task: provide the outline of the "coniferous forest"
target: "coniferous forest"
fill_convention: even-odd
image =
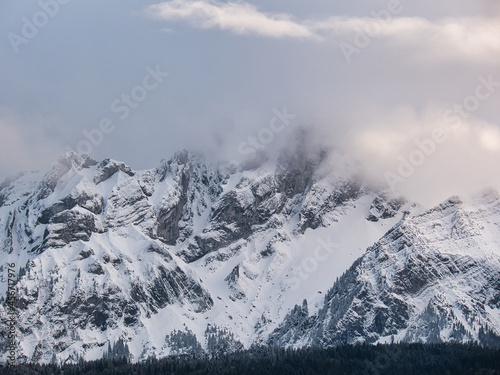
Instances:
[[[144,362],[132,364],[125,358],[104,358],[100,360],[62,366],[25,364],[8,368],[0,366],[0,374],[23,375],[41,374],[60,375],[100,374],[117,375],[157,375],[161,374],[184,375],[221,375],[225,374],[250,375],[314,375],[359,374],[400,374],[409,375],[436,374],[465,375],[476,374],[487,375],[500,374],[500,350],[480,347],[476,345],[442,344],[392,344],[375,346],[365,345],[348,345],[327,349],[312,348],[295,350],[270,347],[261,347],[229,354],[204,357],[194,355],[190,356],[185,355],[161,359],[151,358]]]

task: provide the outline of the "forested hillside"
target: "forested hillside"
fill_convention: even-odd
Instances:
[[[22,365],[10,368],[0,368],[0,374],[21,375],[43,374],[58,375],[102,374],[115,375],[156,375],[160,374],[171,375],[233,375],[317,375],[352,374],[377,374],[434,375],[451,374],[455,375],[488,374],[500,374],[500,351],[472,345],[442,344],[392,344],[372,346],[368,345],[344,346],[327,349],[313,349],[287,350],[280,348],[257,348],[225,355],[201,358],[187,356],[166,358],[159,360],[151,358],[141,363],[131,364],[124,358],[105,359],[89,362],[82,362],[76,365]]]

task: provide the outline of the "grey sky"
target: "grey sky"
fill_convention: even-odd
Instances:
[[[397,170],[400,157],[407,158],[415,147],[414,139],[423,139],[443,123],[442,113],[474,93],[480,77],[492,76],[495,81],[500,82],[500,15],[498,1],[401,1],[397,7],[386,1],[298,1],[294,0],[258,1],[198,1],[176,0],[166,2],[118,0],[105,2],[68,0],[58,2],[57,8],[43,8],[41,3],[52,4],[55,0],[30,1],[4,0],[0,6],[0,130],[0,178],[26,168],[36,168],[51,162],[68,148],[77,149],[86,138],[82,132],[98,128],[102,119],[111,119],[113,130],[91,149],[91,156],[97,159],[109,157],[125,161],[136,169],[151,167],[184,146],[226,157],[237,155],[240,143],[269,125],[276,109],[298,115],[293,124],[313,127],[323,134],[327,143],[337,143],[340,139],[378,175]],[[432,190],[436,201],[453,192],[472,191],[486,185],[500,186],[496,171],[500,156],[499,114],[500,92],[499,88],[464,119],[464,126],[436,150],[400,187],[417,199],[424,200]],[[354,39],[367,24],[377,28],[365,47],[357,48]],[[122,94],[129,95],[133,92],[144,100],[124,116]],[[23,34],[24,18],[43,24],[31,39]],[[145,77],[157,68],[170,75],[157,81],[146,80],[147,89],[143,88]],[[390,9],[397,9],[388,22],[375,22],[372,15],[386,13]],[[346,58],[346,43],[358,49]],[[49,12],[45,26],[43,13]]]

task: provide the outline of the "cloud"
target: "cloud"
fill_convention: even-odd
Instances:
[[[246,35],[253,34],[267,37],[276,38],[319,39],[321,38],[303,25],[294,21],[290,15],[281,13],[262,13],[254,6],[245,2],[231,3],[223,3],[215,1],[204,1],[174,0],[153,5],[147,8],[147,14],[154,18],[170,21],[181,20],[187,21],[194,26],[207,29],[216,28],[233,32],[237,34]]]
[[[489,124],[485,123],[476,127],[475,131],[476,133],[475,135],[478,139],[481,146],[492,153],[500,153],[500,128]]]
[[[460,58],[464,60],[479,61],[497,60],[500,55],[500,17],[470,17],[450,18],[433,21],[420,17],[391,17],[387,19],[364,17],[331,17],[320,21],[308,21],[307,23],[311,31],[319,33],[328,33],[343,42],[348,43],[358,49],[378,38],[384,38],[392,40],[400,46],[414,47],[414,51],[419,53],[426,52],[423,57],[432,59],[434,63],[436,59],[451,59]]]
[[[430,208],[453,194],[470,195],[489,187],[500,189],[500,176],[494,172],[500,158],[500,126],[472,116],[457,129],[451,127],[435,111],[419,114],[410,108],[399,108],[390,114],[386,114],[379,118],[374,118],[374,123],[355,132],[350,140],[349,149],[363,163],[367,177],[379,183],[387,183],[387,173],[401,177],[403,179],[395,185],[395,191]],[[432,134],[438,128],[443,129],[446,136],[442,142],[434,142]],[[402,169],[406,172],[403,176],[399,174]],[[422,157],[416,158],[418,152]]]
[[[372,40],[383,38],[395,43],[400,47],[410,47],[420,60],[430,61],[459,59],[469,61],[497,61],[500,55],[500,19],[496,17],[468,17],[450,18],[432,21],[422,17],[411,17],[397,16],[386,10],[383,17],[374,13],[374,17],[357,17],[335,16],[318,19],[310,19],[298,20],[290,14],[261,12],[254,5],[241,1],[224,3],[214,0],[172,0],[147,7],[146,12],[150,17],[167,21],[184,21],[195,27],[206,29],[216,28],[229,31],[240,35],[255,35],[272,38],[290,38],[323,41],[330,39],[343,43],[348,43],[356,48],[365,48],[363,38],[368,38],[368,45]]]
[[[54,130],[52,125],[48,124],[42,119],[37,116],[33,116],[29,118],[24,118],[6,113],[6,111],[0,108],[0,132],[2,136],[0,140],[0,181],[8,176],[17,174],[22,171],[31,170],[46,169],[64,151],[53,133],[58,131]],[[36,123],[38,126],[28,126],[32,123]]]

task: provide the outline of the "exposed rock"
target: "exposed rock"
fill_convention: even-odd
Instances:
[[[98,173],[94,177],[94,183],[97,185],[102,182],[107,180],[114,175],[119,171],[121,171],[131,177],[135,175],[131,168],[125,164],[121,162],[117,162],[110,159],[106,159],[99,164],[97,168]]]
[[[400,198],[387,200],[386,198],[380,196],[375,198],[371,205],[370,210],[367,216],[367,220],[376,222],[377,220],[393,217],[398,213],[402,206],[406,203],[404,199]]]
[[[495,287],[500,279],[500,273],[491,270],[498,268],[498,254],[493,257],[491,251],[481,238],[480,233],[484,229],[475,220],[487,223],[494,221],[500,211],[500,198],[489,203],[489,211],[467,211],[459,199],[451,199],[433,209],[401,222],[393,228],[376,244],[369,249],[335,284],[325,297],[324,305],[317,314],[306,319],[298,330],[288,317],[270,337],[270,343],[278,345],[289,345],[304,341],[311,345],[338,345],[344,343],[374,343],[394,335],[398,341],[417,342],[467,342],[478,339],[479,327],[490,327],[494,318],[486,307],[487,301],[497,300],[500,293]],[[467,248],[470,252],[456,251],[460,246]],[[492,333],[498,335],[498,330]]]
[[[52,216],[47,226],[45,231],[42,245],[39,251],[42,251],[49,248],[62,247],[74,241],[89,241],[92,233],[97,231],[95,223],[95,218],[93,214],[77,210],[65,210],[53,216]]]
[[[49,362],[55,353],[59,361],[105,354],[109,337],[126,340],[136,361],[155,355],[168,355],[176,345],[181,353],[199,350],[191,331],[199,334],[207,327],[205,341],[197,343],[207,352],[216,354],[264,343],[281,346],[334,345],[345,343],[403,341],[439,342],[475,340],[495,346],[500,336],[496,317],[500,308],[500,288],[498,244],[500,240],[500,198],[496,192],[486,192],[471,202],[454,197],[425,213],[382,190],[370,188],[349,168],[333,167],[325,152],[304,146],[301,139],[275,159],[263,155],[240,168],[210,164],[199,155],[183,151],[151,170],[134,172],[123,163],[107,160],[99,164],[87,157],[68,154],[47,173],[25,173],[0,185],[0,252],[12,259],[22,259],[27,263],[16,266],[16,307],[20,344],[31,351],[24,353],[26,360]],[[0,347],[6,347],[6,308],[0,303]],[[183,324],[187,331],[171,333]],[[341,244],[332,252],[332,243]],[[0,286],[7,290],[5,279]]]

